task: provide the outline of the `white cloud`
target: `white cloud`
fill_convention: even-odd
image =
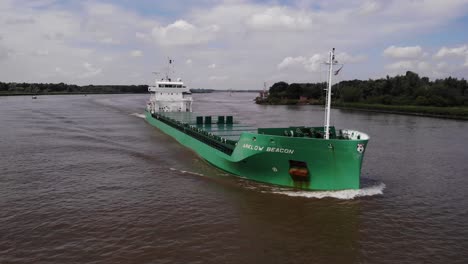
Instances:
[[[386,66],[387,69],[392,70],[414,70],[415,68],[415,63],[412,61],[404,60],[406,61],[400,61],[392,63]]]
[[[445,47],[440,48],[438,52],[434,55],[434,58],[441,59],[453,57],[454,58],[464,58],[464,62],[462,66],[464,67],[468,67],[468,45],[462,45],[462,46],[451,48]]]
[[[383,5],[379,2],[375,1],[370,0],[372,1],[366,1],[361,5],[359,9],[359,13],[362,15],[369,15],[381,10],[382,6]]]
[[[367,60],[367,56],[363,55],[351,55],[345,52],[339,52],[335,57],[339,63],[359,63],[363,62]]]
[[[28,1],[2,0],[0,4],[0,80],[7,81],[66,82],[79,84],[132,83],[152,83],[151,71],[158,71],[165,66],[167,56],[174,57],[176,74],[190,82],[190,86],[211,88],[217,87],[215,80],[228,76],[230,87],[261,87],[263,80],[276,81],[323,81],[322,62],[326,60],[327,51],[332,47],[337,47],[337,60],[341,63],[355,63],[340,77],[364,79],[384,76],[394,69],[410,68],[416,71],[426,71],[429,77],[444,74],[467,78],[468,59],[464,52],[468,44],[453,46],[450,36],[442,40],[444,47],[434,52],[430,46],[404,46],[409,41],[418,41],[418,37],[435,37],[437,31],[450,34],[454,22],[468,12],[466,0],[441,1],[437,0],[413,1],[398,0],[316,1],[303,0],[287,1],[269,1],[233,0],[221,1],[205,0],[195,6],[193,1],[176,2],[147,1],[148,10],[163,10],[163,6],[180,6],[164,14],[141,12],[135,6],[121,5],[122,1],[58,1],[50,0]],[[392,45],[393,49],[387,50],[386,58],[397,59],[385,66],[373,51]],[[129,59],[132,49],[140,51],[145,59]],[[128,73],[141,72],[141,76],[129,78]],[[437,70],[438,63],[449,65]],[[208,68],[214,61],[218,67]],[[78,62],[88,62],[87,67]],[[195,63],[203,67],[191,67]]]
[[[55,67],[55,72],[63,74],[66,74],[62,68],[60,67]]]
[[[33,1],[27,1],[26,5],[27,7],[42,8],[49,6],[57,2],[57,0],[37,0]]]
[[[16,17],[12,18],[8,18],[5,20],[5,24],[10,25],[27,24],[33,24],[37,21],[34,18],[30,17]]]
[[[141,32],[137,32],[136,31],[135,36],[137,39],[146,40],[148,38],[147,34]]]
[[[436,68],[439,70],[444,70],[448,68],[448,66],[449,66],[447,62],[439,62],[438,64],[437,62]]]
[[[416,68],[423,73],[425,73],[431,70],[432,68],[431,64],[427,63],[429,62],[423,61],[421,61],[416,64]]]
[[[184,20],[178,20],[173,23],[168,25],[165,27],[157,26],[153,28],[152,33],[153,37],[158,44],[163,45],[190,45],[204,43],[209,41],[213,39],[215,35],[219,30],[219,26],[215,25],[210,25],[203,27],[197,27]]]
[[[110,37],[106,37],[108,38],[103,38],[98,41],[101,43],[106,44],[110,44],[115,45],[120,44],[120,41],[118,40],[116,40]]]
[[[211,81],[224,81],[228,79],[230,77],[226,76],[210,76],[209,79]]]
[[[100,16],[114,15],[118,11],[116,6],[115,6],[111,4],[95,2],[94,3],[90,3],[87,7],[88,14]]]
[[[126,83],[130,82],[123,76],[131,69],[140,69],[140,67],[123,61],[124,56],[119,56],[120,51],[116,49],[109,49],[107,45],[131,45],[143,51],[136,42],[135,32],[149,32],[154,24],[153,20],[149,26],[149,20],[127,11],[115,5],[107,5],[99,7],[100,3],[87,1],[74,4],[68,11],[66,4],[43,3],[39,9],[25,1],[0,1],[0,24],[5,19],[9,19],[9,24],[3,24],[0,28],[0,61],[6,61],[10,67],[4,67],[0,64],[0,78],[4,81],[62,82],[75,83]],[[107,63],[100,65],[100,63],[108,62],[112,59],[119,63]],[[77,64],[76,61],[86,61],[87,64]],[[27,76],[23,72],[28,72]]]
[[[426,51],[420,56],[399,56],[404,58],[403,59],[386,65],[385,69],[389,70],[392,74],[401,74],[408,70],[414,71],[422,75],[434,78],[441,78],[449,76],[460,77],[464,78],[467,72],[466,71],[468,67],[468,45],[462,45],[457,47],[446,47],[446,46],[439,48],[437,52],[431,57]],[[464,59],[462,63],[460,59]]]
[[[388,71],[389,75],[401,74],[405,74],[406,71],[412,71],[417,73],[421,76],[428,76],[433,78],[437,78],[446,77],[460,70],[461,66],[451,65],[445,62],[441,62],[437,63],[433,61],[419,60],[402,60],[386,65],[385,67]]]
[[[108,62],[112,61],[115,59],[111,56],[104,56],[102,59],[103,61]]]
[[[398,47],[392,45],[384,50],[383,54],[388,57],[402,59],[412,59],[421,57],[423,55],[423,51],[421,47],[419,46]]]
[[[79,78],[88,78],[101,74],[102,70],[101,68],[97,68],[90,63],[89,62],[85,62],[84,61],[83,66],[85,70],[86,71],[79,75]]]
[[[468,46],[466,45],[461,45],[463,46],[452,48],[442,47],[435,55],[436,58],[442,58],[452,56],[460,56],[464,57],[468,55]]]
[[[295,68],[299,67],[309,72],[318,72],[321,68],[321,67],[328,58],[324,55],[319,54],[315,54],[308,58],[303,56],[293,57],[287,57],[282,60],[277,66],[278,70],[282,70],[290,68]],[[335,55],[336,60],[340,63],[358,63],[366,60],[366,57],[362,55],[353,56],[348,54],[344,52],[342,52]]]
[[[408,71],[406,70],[415,71],[421,73],[429,73],[434,70],[432,65],[431,63],[426,61],[410,60],[401,60],[403,61],[399,61],[386,65],[386,68],[392,71]]]
[[[281,70],[284,69],[295,66],[300,65],[304,65],[307,60],[305,57],[301,56],[297,57],[287,57],[282,60],[277,66],[277,68]]]
[[[129,77],[132,78],[137,78],[142,76],[142,74],[138,72],[131,72],[133,73],[129,74]]]
[[[39,49],[41,50],[36,50],[33,54],[37,56],[48,56],[49,54],[49,50],[45,49]]]
[[[301,30],[306,29],[312,25],[312,21],[310,17],[304,13],[290,10],[280,7],[273,7],[254,14],[247,20],[247,24],[250,28],[258,30],[272,30],[276,31],[281,30]]]
[[[140,50],[133,50],[130,52],[130,56],[133,57],[139,57],[143,56],[143,52]]]
[[[105,3],[94,1],[85,1],[80,5],[83,7],[84,13],[76,12],[80,28],[79,29],[79,34],[83,42],[91,43],[96,42],[105,44],[124,45],[140,39],[141,35],[137,34],[138,33],[149,32],[154,25],[154,21],[148,19],[140,16],[126,9],[115,4]]]
[[[0,63],[3,59],[4,60],[8,59],[9,55],[10,55],[8,50],[0,45]]]

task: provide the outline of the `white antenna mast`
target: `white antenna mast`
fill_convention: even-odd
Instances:
[[[328,87],[326,90],[326,97],[325,116],[324,137],[327,141],[329,138],[330,119],[331,99],[332,80],[333,64],[336,64],[334,52],[335,52],[335,48],[333,48],[329,53],[329,61],[325,63],[329,65]]]
[[[172,66],[173,59],[169,57],[167,57],[168,61],[168,63],[166,75],[166,80],[170,80],[170,74],[172,74],[173,73]]]

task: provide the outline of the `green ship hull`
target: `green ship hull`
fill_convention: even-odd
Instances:
[[[212,123],[211,118],[201,121],[203,117],[198,117],[195,123],[193,113],[152,113],[145,111],[146,120],[151,124],[172,137],[181,144],[191,149],[212,165],[231,174],[244,178],[260,182],[282,186],[311,190],[330,190],[359,189],[361,168],[364,154],[368,140],[368,135],[357,131],[345,130],[336,131],[332,126],[330,139],[320,138],[320,132],[323,132],[323,127],[308,128],[304,127],[266,128],[250,129],[237,125],[231,121],[224,122],[224,117],[218,117],[218,123]]]

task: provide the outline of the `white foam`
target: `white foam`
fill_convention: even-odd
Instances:
[[[386,185],[382,183],[375,182],[374,185],[364,187],[360,189],[356,190],[323,191],[313,191],[293,190],[289,188],[276,187],[271,185],[264,184],[246,179],[242,178],[237,178],[242,187],[250,190],[254,190],[259,191],[262,193],[271,193],[289,196],[294,197],[298,197],[318,199],[327,198],[333,198],[343,200],[351,200],[360,197],[366,197],[370,196],[383,195],[383,190],[385,189]],[[199,176],[204,176],[203,174],[199,173],[182,170],[174,168],[169,168],[169,170],[178,172],[183,174],[187,174]],[[230,174],[218,174],[221,176],[225,176]]]
[[[169,168],[169,170],[173,171],[177,171],[183,174],[187,174],[199,176],[204,176],[203,174],[199,173],[193,172],[182,170],[177,169],[173,168]]]
[[[184,174],[187,174],[199,176],[204,176],[203,174],[194,172],[187,171],[181,170],[178,171]]]
[[[346,200],[351,200],[358,197],[364,197],[369,196],[382,195],[385,188],[386,187],[384,183],[380,183],[380,184],[363,188],[358,190],[351,190],[329,191],[302,191],[280,190],[275,190],[271,192],[273,193],[280,194],[295,197],[300,197],[320,199],[325,198],[332,198]]]
[[[130,114],[130,115],[145,119],[146,118],[144,114],[138,113],[134,113]]]

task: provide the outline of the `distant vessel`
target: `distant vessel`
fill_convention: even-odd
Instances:
[[[325,113],[325,126],[312,127],[296,126],[276,128],[255,128],[241,124],[234,120],[233,116],[216,115],[210,116],[203,116],[192,112],[193,99],[189,90],[180,79],[173,81],[167,74],[165,78],[156,81],[154,86],[148,88],[151,95],[145,111],[146,118],[149,123],[175,139],[183,145],[193,150],[213,166],[239,177],[276,185],[312,190],[329,190],[358,189],[360,185],[360,176],[363,157],[369,137],[364,133],[349,129],[335,129],[330,123],[331,82],[333,65],[336,63],[333,49],[329,54],[329,71]]]
[[[34,95],[33,97],[32,95],[32,99],[37,99],[37,96]]]

